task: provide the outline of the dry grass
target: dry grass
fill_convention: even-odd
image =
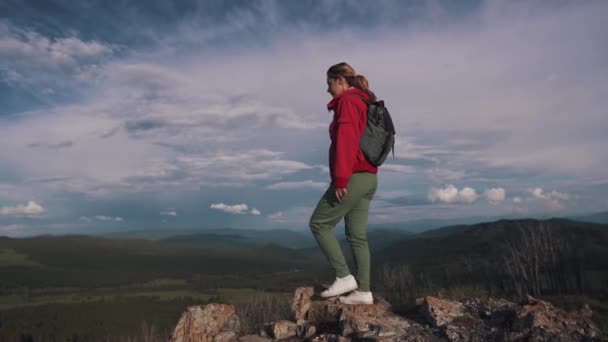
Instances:
[[[249,300],[245,302],[235,304],[238,315],[241,321],[241,330],[243,334],[248,334],[257,333],[263,324],[279,320],[293,320],[293,314],[291,310],[291,297],[287,294],[260,294],[253,297]]]

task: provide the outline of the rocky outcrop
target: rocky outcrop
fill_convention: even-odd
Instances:
[[[170,342],[227,342],[235,340],[240,332],[240,320],[233,305],[213,304],[209,304],[204,306],[192,306],[188,307],[179,320],[170,338]]]
[[[536,299],[528,296],[528,303],[517,311],[514,322],[514,328],[515,332],[512,337],[517,337],[521,336],[528,337],[536,341],[546,341],[558,336],[564,341],[578,341],[597,336],[598,332],[597,328],[590,318],[592,314],[588,306],[583,307],[582,310],[576,313],[567,313],[555,307],[548,302]]]
[[[417,309],[418,314],[407,318],[392,312],[389,303],[378,297],[373,305],[347,305],[339,303],[336,299],[315,300],[313,287],[302,287],[295,290],[292,306],[295,322],[287,320],[266,323],[257,335],[238,336],[239,321],[232,306],[215,304],[189,308],[182,316],[171,337],[171,341],[254,342],[284,341],[345,342],[354,340],[383,341],[578,341],[590,341],[600,333],[591,320],[592,313],[588,306],[579,312],[566,312],[553,306],[548,302],[529,297],[527,302],[521,305],[501,299],[474,299],[458,302],[432,297],[426,297],[420,300]]]

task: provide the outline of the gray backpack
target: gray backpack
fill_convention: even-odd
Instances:
[[[392,151],[394,157],[395,129],[390,115],[382,100],[370,103],[362,98],[368,106],[366,128],[359,144],[360,148],[368,162],[375,166],[380,166],[385,160],[389,152]]]

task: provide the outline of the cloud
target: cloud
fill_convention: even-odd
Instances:
[[[253,215],[261,215],[261,212],[257,209],[256,208],[252,208],[250,212]]]
[[[376,199],[373,203],[377,206],[385,205],[392,206],[423,206],[428,205],[433,203],[428,197],[428,195],[420,194],[407,194],[402,191],[400,192],[390,192],[386,193],[383,191],[378,191],[374,198]]]
[[[246,204],[241,204],[229,205],[222,203],[216,203],[210,205],[210,208],[215,209],[229,213],[236,214],[242,214],[246,213],[248,209],[248,205]]]
[[[451,184],[444,188],[431,188],[428,194],[428,199],[433,202],[438,201],[448,203],[465,203],[469,204],[473,203],[477,200],[478,196],[475,190],[469,187],[465,187],[460,190],[458,190],[455,186]]]
[[[239,203],[241,191],[263,191],[268,187],[296,188],[306,182],[315,187],[327,178],[326,158],[328,141],[327,125],[331,119],[324,106],[328,99],[323,83],[327,66],[347,55],[357,71],[369,78],[371,87],[389,105],[398,133],[394,160],[388,161],[378,189],[407,189],[411,198],[429,197],[426,190],[429,184],[468,184],[483,189],[499,183],[510,189],[525,189],[531,177],[546,189],[557,178],[575,187],[581,182],[602,177],[607,166],[605,96],[601,90],[608,88],[606,44],[608,5],[602,1],[553,4],[500,1],[475,2],[458,9],[467,15],[454,15],[440,4],[437,12],[396,2],[323,2],[309,10],[297,12],[299,4],[271,2],[267,10],[257,3],[215,7],[211,12],[201,1],[188,17],[172,11],[160,11],[149,5],[131,20],[115,19],[112,23],[129,25],[112,30],[117,40],[129,35],[120,54],[108,38],[103,19],[98,27],[66,27],[72,20],[44,31],[47,20],[18,28],[4,20],[1,42],[0,90],[9,89],[0,100],[18,101],[24,107],[9,118],[0,115],[0,172],[13,187],[0,193],[12,203],[26,203],[29,198],[79,198],[56,204],[77,213],[84,193],[86,200],[129,198],[131,204],[157,214],[158,203],[146,203],[138,197],[154,193],[169,199],[162,207],[192,203],[187,191],[203,189],[205,202],[220,198],[231,203]],[[282,209],[291,220],[288,208],[304,201],[317,202],[307,193],[288,199],[282,191],[271,192],[256,205],[272,212]],[[435,189],[436,203],[415,214],[435,215],[433,208],[445,203],[467,203],[478,195],[473,191],[456,189],[457,196],[445,194],[446,189]],[[167,14],[163,25],[143,25],[142,18],[155,12]],[[29,94],[61,99],[34,106]],[[489,208],[481,205],[457,207],[462,216],[473,206],[478,213]],[[361,21],[372,7],[377,15],[370,21]],[[605,203],[606,193],[594,195],[599,203]],[[22,182],[26,179],[54,179],[47,182]],[[118,16],[133,11],[112,10]],[[327,11],[345,6],[346,11]],[[549,197],[563,201],[556,193]],[[357,34],[363,27],[368,34]]]
[[[101,221],[106,222],[111,221],[120,222],[124,222],[124,219],[121,217],[116,217],[104,215],[96,215],[92,217],[82,216],[79,217],[79,220],[88,223],[90,223],[94,221]]]
[[[513,197],[512,201],[517,204],[522,203],[522,198],[520,197]]]
[[[269,185],[267,188],[273,190],[299,189],[324,189],[328,186],[328,182],[318,182],[310,180],[302,181],[281,182]]]
[[[169,210],[165,211],[162,211],[161,210],[160,215],[167,216],[177,216],[177,212],[174,210]]]
[[[434,167],[434,168],[425,169],[424,172],[429,178],[432,182],[444,182],[457,181],[463,179],[466,175],[465,171],[460,171],[445,169],[438,168]]]
[[[79,217],[79,220],[85,222],[89,223],[93,221],[92,219],[86,216],[83,216]]]
[[[308,226],[311,215],[318,200],[313,200],[315,201],[310,201],[310,205],[302,206],[295,206],[282,209],[271,214],[266,217],[271,221],[275,223],[288,224],[292,227],[298,227],[301,229],[308,230]]]
[[[46,37],[36,32],[22,29],[0,22],[0,57],[8,61],[12,61],[13,67],[56,68],[64,66],[75,66],[78,61],[88,60],[112,53],[114,49],[113,46],[96,41],[84,41],[75,36],[55,38]]]
[[[30,227],[24,225],[16,224],[9,224],[11,225],[6,225],[0,226],[0,235],[3,234],[9,236],[17,236],[22,234],[31,229],[30,228]]]
[[[124,221],[122,217],[116,217],[101,215],[98,215],[94,216],[95,219],[101,221],[111,221],[122,222]]]
[[[37,215],[46,211],[42,206],[37,203],[33,201],[29,201],[26,205],[6,206],[0,208],[0,215],[4,216],[15,215]]]
[[[45,147],[51,149],[67,148],[73,146],[73,141],[67,140],[66,141],[62,141],[55,143],[45,143],[37,142],[28,144],[27,147],[34,148],[41,147]]]
[[[410,165],[406,165],[394,164],[386,163],[388,164],[384,164],[381,166],[383,171],[387,171],[391,172],[409,174],[414,173],[416,169]]]
[[[504,201],[506,196],[506,193],[504,189],[500,187],[486,190],[484,194],[489,202],[493,204],[496,204]]]
[[[532,194],[532,198],[543,201],[547,204],[550,209],[557,210],[563,209],[563,205],[562,205],[561,201],[565,201],[570,199],[571,197],[569,194],[560,192],[553,190],[550,192],[545,192],[541,187],[532,188],[527,190]]]
[[[282,217],[283,217],[283,213],[280,211],[268,215],[267,217],[272,220],[277,221],[281,221]]]
[[[570,195],[568,194],[559,192],[555,190],[553,190],[550,192],[544,192],[543,188],[537,187],[536,188],[528,189],[528,190],[532,195],[533,197],[537,199],[552,200],[566,200],[570,199]]]

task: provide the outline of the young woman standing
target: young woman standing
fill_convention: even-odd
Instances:
[[[377,176],[378,168],[367,161],[359,147],[359,141],[366,127],[367,115],[367,104],[376,100],[376,96],[369,89],[367,80],[364,76],[356,74],[353,68],[346,63],[340,63],[330,67],[327,72],[327,90],[333,97],[326,107],[335,114],[329,128],[331,142],[329,150],[329,163],[331,184],[319,201],[310,219],[310,228],[317,242],[336,274],[336,279],[328,289],[319,294],[323,297],[334,297],[353,291],[348,295],[339,298],[340,302],[347,304],[373,304],[373,297],[370,288],[370,255],[367,239],[367,223],[369,206],[377,188]],[[352,275],[334,233],[334,228],[343,217],[345,221],[346,238],[351,248],[354,258],[356,270],[356,278]]]

